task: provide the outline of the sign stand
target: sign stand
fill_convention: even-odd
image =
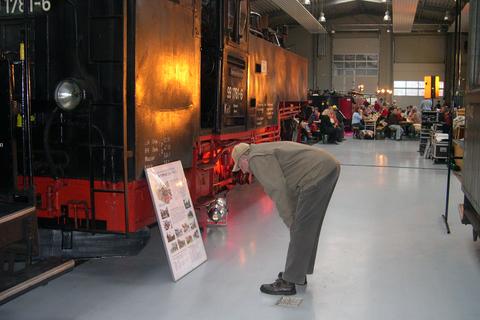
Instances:
[[[147,179],[156,214],[158,224],[162,237],[173,280],[177,281],[206,261],[207,258],[198,223],[181,162],[174,162],[145,169]]]

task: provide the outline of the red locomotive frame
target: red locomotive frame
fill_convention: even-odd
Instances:
[[[212,198],[220,191],[230,188],[235,182],[231,172],[232,162],[230,152],[233,146],[239,142],[260,143],[280,140],[280,123],[284,120],[292,117],[299,112],[301,102],[285,102],[279,108],[278,125],[248,131],[226,134],[200,136],[193,147],[193,166],[185,172],[189,186],[189,190],[197,208],[203,205]],[[123,183],[112,183],[101,181],[95,181],[95,188],[113,190],[119,193],[104,193],[96,196],[95,205],[97,214],[95,220],[105,222],[108,227],[106,231],[117,233],[132,233],[144,227],[155,223],[155,215],[146,179],[129,182],[127,191],[128,197],[129,221],[126,225],[124,216],[125,208],[123,198]],[[37,210],[39,218],[54,219],[59,225],[62,219],[73,221],[73,228],[80,231],[90,218],[90,185],[88,180],[82,179],[55,179],[47,177],[35,177],[34,182],[37,198]],[[200,217],[201,223],[205,224],[206,217]]]

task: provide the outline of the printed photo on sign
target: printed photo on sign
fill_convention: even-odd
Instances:
[[[166,230],[170,230],[172,228],[172,224],[171,220],[165,220],[163,223],[164,229]]]
[[[172,196],[172,190],[169,188],[168,183],[167,181],[165,184],[160,186],[158,190],[158,197],[163,203],[168,204],[169,204],[173,197]]]
[[[181,228],[175,228],[175,235],[178,237],[182,236],[184,232],[183,233],[183,228],[179,227]]]
[[[170,249],[170,253],[176,253],[174,252],[178,251],[179,247],[178,249],[178,245],[175,241],[173,244],[172,242]]]
[[[184,248],[186,245],[186,241],[182,239],[178,239],[178,244],[180,249]]]
[[[193,221],[190,225],[190,228],[193,230],[195,230],[197,227],[196,223],[194,222]]]
[[[162,219],[165,219],[170,217],[169,213],[168,208],[166,208],[164,209],[162,210],[161,208],[160,213]]]
[[[176,239],[176,237],[174,233],[172,232],[168,232],[167,235],[167,241],[170,242]]]

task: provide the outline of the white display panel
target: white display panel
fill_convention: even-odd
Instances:
[[[207,260],[206,253],[187,184],[182,165],[180,161],[170,163],[145,169],[148,183],[156,214],[158,225],[160,229],[173,280],[177,281]]]

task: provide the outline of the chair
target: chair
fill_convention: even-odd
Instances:
[[[356,125],[352,125],[353,138],[360,139],[360,126]]]

